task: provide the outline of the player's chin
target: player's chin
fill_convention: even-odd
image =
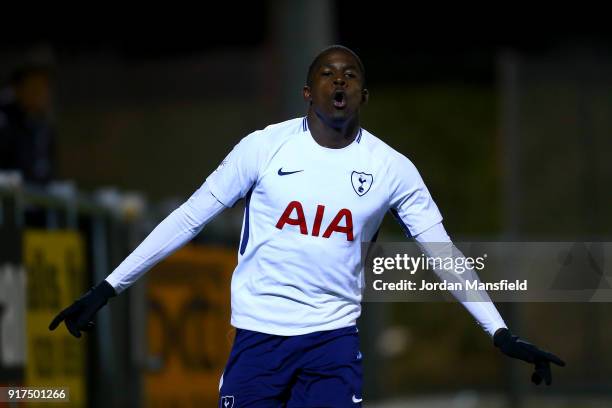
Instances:
[[[331,111],[331,115],[330,115],[332,118],[340,120],[341,119],[345,120],[350,118],[354,116],[355,114],[355,109],[352,108],[348,106],[344,106],[346,107],[338,108],[334,107]]]
[[[338,109],[336,108],[331,111],[331,116],[337,118],[346,117],[350,116],[348,114],[348,111],[345,109]]]
[[[319,114],[325,118],[325,120],[330,126],[339,128],[344,127],[349,120],[355,116],[355,110],[348,107],[340,108],[330,107],[323,110],[319,111]]]
[[[343,127],[351,117],[351,116],[348,112],[344,111],[334,111],[336,112],[332,112],[330,116],[329,115],[330,120],[334,126],[335,127]]]

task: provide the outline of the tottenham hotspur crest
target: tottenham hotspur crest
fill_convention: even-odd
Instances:
[[[351,175],[351,180],[354,191],[360,196],[365,195],[370,189],[373,182],[373,175],[365,173],[353,171]]]
[[[234,397],[232,396],[222,396],[221,399],[221,408],[233,408],[234,404]]]

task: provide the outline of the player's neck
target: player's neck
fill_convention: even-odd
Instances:
[[[359,130],[359,124],[358,115],[356,114],[340,126],[332,126],[328,123],[313,110],[315,109],[309,109],[307,116],[308,127],[313,138],[321,146],[329,148],[344,148],[353,142]]]

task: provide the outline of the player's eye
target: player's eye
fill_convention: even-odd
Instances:
[[[332,72],[330,71],[323,71],[321,75],[324,76],[326,76],[327,77],[332,75]]]
[[[346,77],[350,78],[354,78],[357,76],[354,73],[349,71],[350,72],[346,72],[345,75]]]

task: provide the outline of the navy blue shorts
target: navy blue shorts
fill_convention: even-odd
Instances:
[[[361,407],[362,393],[362,368],[357,327],[350,327],[295,336],[277,336],[237,328],[233,348],[221,379],[219,404],[220,408],[264,407],[268,408],[277,407],[311,407],[324,408]]]

